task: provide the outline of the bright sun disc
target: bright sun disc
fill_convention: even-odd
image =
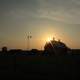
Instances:
[[[52,39],[50,36],[47,40],[47,42],[50,42]]]

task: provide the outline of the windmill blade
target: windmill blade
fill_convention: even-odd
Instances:
[[[32,38],[32,36],[29,37]]]

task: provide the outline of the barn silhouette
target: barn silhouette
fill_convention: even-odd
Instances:
[[[63,55],[67,54],[70,49],[70,48],[67,47],[65,43],[64,43],[59,40],[58,41],[53,38],[53,40],[51,40],[51,41],[46,43],[44,47],[44,53],[46,53],[50,55]]]

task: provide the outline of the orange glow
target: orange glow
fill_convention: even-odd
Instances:
[[[50,42],[52,39],[52,37],[48,37],[46,41],[46,42]]]

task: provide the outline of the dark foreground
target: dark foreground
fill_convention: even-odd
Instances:
[[[4,56],[0,56],[0,78],[20,78],[24,79],[22,78],[31,79],[53,79],[51,80],[56,79],[67,79],[65,80],[70,79],[76,79],[74,80],[78,79],[78,78],[80,75],[80,55],[73,55],[57,56],[45,56],[47,57],[43,56],[16,56],[10,55],[6,55]]]

